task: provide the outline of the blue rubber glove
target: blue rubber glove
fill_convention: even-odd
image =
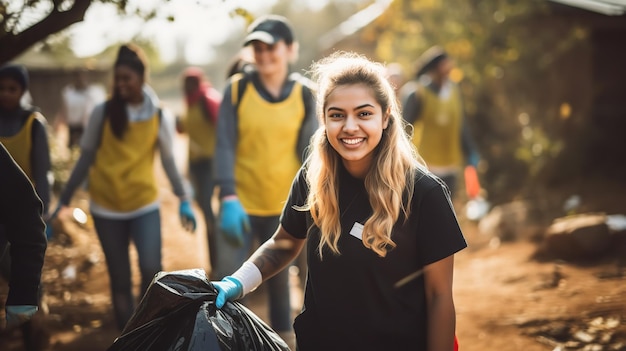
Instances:
[[[48,216],[45,222],[46,227],[45,231],[46,237],[48,241],[52,238],[54,233],[52,225],[52,223],[57,216],[61,208],[61,204],[58,204],[54,211],[50,214]]]
[[[216,300],[216,308],[222,308],[227,301],[233,301],[239,298],[243,295],[243,287],[241,282],[237,279],[231,276],[226,276],[220,281],[210,282],[215,288],[218,292]]]
[[[221,218],[220,223],[220,230],[231,244],[236,247],[241,247],[244,242],[244,234],[250,230],[250,225],[249,218],[239,200],[235,197],[233,197],[222,201],[220,213]]]
[[[49,242],[52,239],[54,232],[53,230],[51,221],[46,221],[46,227],[45,232],[46,238]]]
[[[480,157],[478,153],[476,152],[472,152],[468,155],[467,164],[477,168],[480,160]]]
[[[7,305],[6,308],[6,327],[10,328],[18,326],[30,320],[34,314],[38,311],[38,306],[26,305]]]
[[[195,216],[192,210],[190,202],[185,200],[180,203],[179,212],[180,218],[182,225],[187,231],[194,232],[196,228],[196,221]]]

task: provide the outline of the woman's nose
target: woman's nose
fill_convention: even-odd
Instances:
[[[345,119],[344,130],[349,131],[353,131],[358,130],[359,126],[358,125],[358,119],[353,116],[349,116]]]

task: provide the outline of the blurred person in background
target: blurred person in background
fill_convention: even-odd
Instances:
[[[122,330],[134,311],[136,301],[133,295],[129,246],[132,240],[137,251],[141,278],[140,297],[144,295],[155,274],[162,270],[162,243],[159,193],[154,168],[155,150],[159,152],[162,165],[176,195],[180,199],[179,214],[183,227],[194,232],[196,224],[189,197],[183,185],[183,179],[176,166],[173,151],[173,141],[175,130],[175,120],[169,111],[162,109],[155,93],[146,83],[148,67],[143,51],[132,43],[120,46],[114,66],[114,80],[112,96],[93,110],[82,139],[80,156],[59,199],[60,217],[66,216],[71,199],[75,191],[87,177],[91,212],[97,234],[105,256],[111,285],[111,294],[117,327]]]
[[[464,113],[460,90],[457,84],[450,79],[450,74],[454,66],[454,62],[440,46],[433,46],[424,52],[417,61],[415,79],[407,83],[401,90],[404,119],[413,126],[413,134],[412,139],[430,171],[442,179],[455,197],[460,174],[464,173],[467,194],[471,198],[477,197],[480,190],[476,170],[480,157],[470,132]]]
[[[177,120],[177,129],[179,133],[187,133],[189,137],[188,150],[189,174],[193,189],[194,196],[204,215],[209,256],[212,276],[216,266],[216,244],[214,239],[215,233],[215,217],[212,207],[212,201],[215,187],[214,176],[214,157],[215,151],[217,118],[222,97],[220,92],[215,89],[206,78],[199,67],[188,67],[183,74],[183,87],[186,109],[184,117]]]
[[[50,199],[50,188],[49,174],[51,169],[50,152],[47,131],[47,120],[34,106],[25,106],[22,102],[23,96],[28,89],[29,79],[28,72],[24,66],[16,64],[8,64],[0,68],[0,140],[32,182],[43,204],[43,215],[47,216]]]
[[[23,65],[15,64],[6,64],[0,68],[0,141],[27,177],[42,204],[41,217],[47,220],[51,193],[51,189],[49,177],[51,170],[50,151],[47,133],[47,120],[32,104],[28,93],[29,77],[27,69]],[[19,226],[14,226],[0,231],[6,230],[5,236],[20,245],[19,252],[8,254],[10,245],[5,247],[7,254],[0,253],[0,273],[11,282],[19,284],[17,276],[24,274],[28,275],[27,279],[34,279],[34,270],[28,271],[24,269],[26,264],[37,265],[36,261],[31,263],[15,262],[17,260],[25,260],[33,258],[24,246],[33,238],[32,228],[28,228],[29,224],[21,224],[25,230],[31,230],[31,233],[22,233]],[[38,309],[33,308],[42,304],[43,290],[38,279],[37,284],[37,301],[27,306],[16,307],[16,311],[6,311],[28,315],[28,322],[22,324],[22,329],[24,344],[27,349],[37,349],[40,338],[35,336],[41,330],[29,320]],[[30,211],[25,217],[33,214],[34,209],[25,210],[26,202],[31,196],[25,188],[15,184],[24,194],[16,196],[14,190],[7,188],[0,196],[7,201],[13,201],[17,208],[12,208],[7,204],[7,212],[2,215],[18,218],[26,219],[15,211],[19,210]],[[7,177],[12,172],[8,166],[0,168],[0,173],[7,172]],[[15,237],[19,235],[28,235],[21,240]],[[20,199],[22,195],[27,199]],[[34,245],[30,250],[35,250]],[[37,224],[31,223],[31,227]],[[40,266],[38,274],[40,277]]]
[[[257,19],[249,27],[243,46],[252,46],[255,70],[237,74],[232,77],[225,89],[218,119],[216,159],[216,180],[220,190],[220,212],[218,242],[218,279],[240,266],[249,254],[255,239],[262,243],[270,238],[278,224],[284,200],[289,192],[290,183],[301,164],[311,137],[317,127],[312,84],[308,79],[290,70],[290,63],[297,59],[298,47],[291,26],[283,16],[269,15]],[[269,323],[289,344],[293,334],[289,280],[289,273],[286,269],[268,281],[269,306]]]
[[[387,78],[393,87],[397,97],[400,98],[400,90],[405,83],[404,71],[402,67],[399,63],[393,62],[385,66]]]
[[[72,148],[78,145],[87,124],[88,119],[94,107],[102,102],[106,99],[106,94],[104,89],[98,85],[90,84],[88,80],[88,72],[84,69],[78,69],[73,75],[73,81],[62,89],[61,94],[61,108],[54,121],[54,128],[57,133],[61,126],[66,126],[68,130],[68,148]]]

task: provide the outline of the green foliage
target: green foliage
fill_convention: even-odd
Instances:
[[[452,76],[460,81],[469,122],[483,159],[480,169],[484,186],[495,201],[505,201],[517,195],[531,196],[545,185],[547,171],[557,158],[566,151],[571,143],[563,132],[568,126],[579,123],[585,112],[579,109],[569,114],[563,114],[563,103],[571,103],[571,93],[558,75],[564,69],[559,67],[569,55],[587,52],[588,28],[562,21],[551,15],[546,1],[538,0],[399,0],[393,2],[389,10],[361,34],[362,41],[375,44],[380,61],[399,63],[413,76],[415,59],[429,47],[436,44],[443,46],[461,69]]]

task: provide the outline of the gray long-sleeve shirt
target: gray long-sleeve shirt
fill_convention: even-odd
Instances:
[[[104,112],[105,102],[95,107],[93,111],[81,140],[81,154],[63,191],[60,198],[60,204],[68,205],[75,191],[87,177],[90,168],[93,164],[99,147],[105,118]],[[181,200],[188,199],[182,178],[176,165],[173,152],[173,142],[175,126],[174,116],[163,108],[158,135],[158,147],[162,165],[175,193]],[[146,120],[153,117],[159,107],[158,99],[152,90],[147,85],[144,89],[144,100],[141,106],[132,108],[127,106],[130,122]],[[159,205],[158,201],[131,212],[118,212],[103,208],[92,201],[90,205],[90,211],[103,217],[114,219],[132,218],[156,209]]]

